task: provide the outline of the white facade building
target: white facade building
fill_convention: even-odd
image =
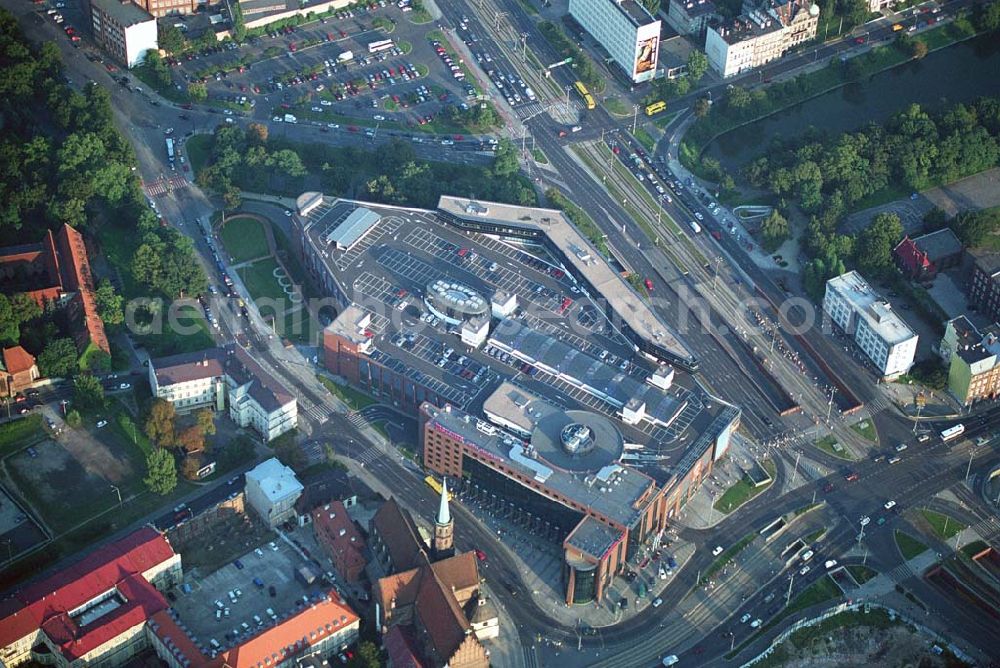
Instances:
[[[158,37],[156,19],[133,2],[117,0],[91,0],[91,16],[94,39],[115,58],[130,68],[142,63],[148,50],[158,50]]]
[[[153,396],[170,401],[180,414],[207,407],[215,411],[228,410],[230,418],[241,427],[254,429],[268,442],[297,426],[297,401],[280,382],[263,369],[241,347],[226,347],[150,360],[149,381]]]
[[[709,25],[706,32],[705,52],[712,69],[725,77],[730,77],[781,58],[788,50],[815,37],[818,25],[819,9],[817,5],[807,4],[806,0],[771,1],[756,7],[751,3],[744,4],[744,13],[731,21],[721,25]]]
[[[633,82],[638,83],[652,80],[656,75],[660,44],[661,22],[650,15],[648,11],[635,0],[569,0],[569,13],[609,54],[614,62],[625,71]]]
[[[247,500],[269,527],[273,528],[293,516],[295,503],[301,495],[304,489],[290,468],[282,464],[274,457],[263,462],[247,473],[245,491]]]
[[[894,379],[907,372],[913,363],[918,337],[892,309],[891,305],[877,294],[859,273],[852,271],[827,281],[823,309],[838,326],[851,336],[862,350],[881,372],[884,379]]]

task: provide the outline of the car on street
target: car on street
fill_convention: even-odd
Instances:
[[[751,620],[751,616],[749,613],[746,613],[740,618],[740,622],[745,624]]]
[[[853,471],[851,472],[850,472],[846,475],[845,479],[850,482],[854,482],[858,480],[859,479],[859,475],[857,472]]]
[[[888,500],[884,505],[885,510],[890,510],[894,507],[895,507],[896,503],[894,500]]]
[[[723,552],[723,548],[721,546],[717,546],[717,547],[713,549],[712,554],[714,556],[718,556]]]
[[[758,618],[753,621],[750,626],[755,629],[760,627],[762,623],[762,620]]]
[[[898,456],[893,456],[888,460],[889,464],[895,464],[900,462],[901,458]]]
[[[826,569],[830,569],[834,568],[837,564],[837,560],[830,559],[832,560],[827,560],[824,565]]]
[[[105,427],[108,423],[106,420],[99,420],[96,424],[97,428],[101,428]]]
[[[484,551],[480,550],[481,549],[476,549],[475,552],[477,559],[482,562],[486,562],[487,556]]]
[[[809,572],[810,572],[811,568],[808,564],[799,571],[800,575],[804,576],[805,575]]]
[[[662,661],[662,666],[667,667],[672,666],[678,663],[679,659],[676,655],[670,655],[665,657]]]
[[[662,598],[657,597],[652,603],[652,607],[657,608],[663,603]]]

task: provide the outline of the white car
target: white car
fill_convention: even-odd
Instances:
[[[662,660],[662,666],[667,667],[672,666],[678,663],[679,659],[676,655],[669,655]]]
[[[746,623],[750,621],[751,620],[751,616],[749,613],[745,613],[740,619],[741,624],[742,623]]]
[[[96,424],[96,428],[101,428],[105,427],[108,423],[106,420],[99,420]]]
[[[662,598],[656,598],[652,603],[652,607],[657,608],[663,603]]]
[[[721,546],[717,546],[717,547],[713,549],[712,554],[714,556],[718,556],[723,552],[723,548]]]
[[[695,216],[699,221],[703,221],[704,220],[704,216],[699,212],[695,212]]]
[[[908,446],[905,444],[898,444],[895,448],[896,452],[901,452],[907,449]]]
[[[806,552],[802,554],[801,559],[804,563],[810,559],[814,556],[814,554],[813,550],[807,550]]]
[[[282,118],[279,116],[274,116],[272,119],[273,122],[282,122]]]
[[[827,560],[824,565],[826,569],[830,569],[834,568],[837,564],[837,560]]]
[[[333,129],[337,129],[340,127],[339,124],[333,123],[328,123],[327,126],[328,128]]]
[[[810,565],[806,565],[799,571],[802,576],[806,575],[811,569]]]
[[[292,211],[290,209],[286,209],[284,212],[284,214],[286,217],[290,217],[292,215]]]
[[[896,504],[896,502],[892,500],[888,500],[884,505],[885,510],[891,510]]]
[[[381,115],[374,115],[373,118],[373,120],[378,121],[384,121],[385,119],[385,117]]]
[[[762,623],[762,620],[758,618],[753,621],[750,626],[755,629],[760,627]]]

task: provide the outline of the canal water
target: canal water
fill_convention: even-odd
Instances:
[[[984,35],[932,53],[919,61],[912,61],[895,68],[876,74],[866,80],[847,85],[720,136],[708,146],[706,154],[715,157],[730,171],[735,171],[764,152],[773,138],[802,135],[809,127],[816,127],[831,135],[853,130],[873,121],[879,123],[913,103],[932,109],[958,102],[968,102],[978,97],[1000,95],[1000,39],[995,35]]]

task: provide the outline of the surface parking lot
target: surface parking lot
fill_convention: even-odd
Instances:
[[[305,604],[303,597],[315,599],[327,590],[321,579],[307,587],[296,576],[296,569],[307,562],[299,550],[278,536],[273,543],[264,545],[243,555],[238,559],[191,583],[194,588],[188,595],[174,589],[177,599],[173,606],[194,637],[206,648],[210,647],[210,640],[215,639],[223,648],[238,643],[296,612]],[[255,578],[261,583],[255,585]]]
[[[430,36],[434,24],[414,25],[396,4],[381,2],[367,8],[339,11],[335,16],[296,27],[276,28],[239,46],[233,44],[215,46],[196,54],[169,59],[175,85],[183,88],[194,81],[207,84],[209,99],[247,111],[256,105],[261,113],[287,113],[336,126],[350,117],[367,126],[384,121],[403,127],[417,127],[433,120],[446,105],[466,109],[479,92],[462,72],[454,72],[438,53]],[[371,44],[391,39],[391,47],[372,53]],[[387,25],[393,26],[387,33],[383,28]]]

